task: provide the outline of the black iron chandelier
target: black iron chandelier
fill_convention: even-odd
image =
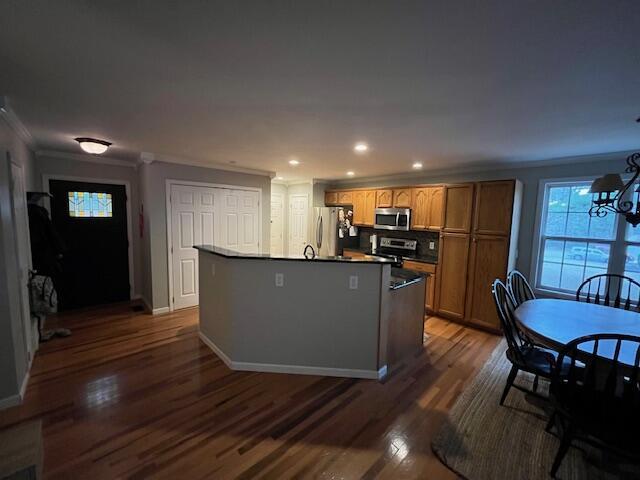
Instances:
[[[627,222],[631,224],[635,227],[640,223],[640,184],[633,192],[633,196],[630,200],[627,196],[627,192],[634,187],[636,181],[640,175],[640,152],[636,152],[628,156],[626,160],[627,166],[624,173],[633,174],[626,184],[624,184],[620,174],[607,174],[593,181],[590,191],[594,195],[593,204],[589,211],[589,215],[593,217],[604,217],[610,212],[620,214],[624,216]]]

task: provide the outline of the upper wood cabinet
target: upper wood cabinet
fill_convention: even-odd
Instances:
[[[431,193],[430,188],[416,188],[412,190],[411,213],[411,229],[427,229],[429,225],[429,215],[430,199]]]
[[[363,225],[365,222],[365,191],[361,190],[353,191],[353,221],[355,225]]]
[[[467,288],[466,319],[471,323],[497,330],[501,327],[497,314],[491,288],[493,282],[497,277],[504,281],[507,273],[509,250],[509,238],[505,236],[473,235],[471,245],[469,263],[469,279]]]
[[[458,184],[454,185],[446,185],[444,192],[444,203],[445,207],[444,220],[444,231],[452,233],[469,233],[471,228],[473,201],[474,184]]]
[[[481,182],[476,185],[476,194],[473,225],[474,232],[478,234],[493,235],[509,235],[511,230],[515,183],[514,180],[503,181]]]
[[[376,190],[376,207],[383,208],[389,208],[393,206],[393,190]]]
[[[470,236],[466,234],[450,233],[441,233],[439,247],[439,259],[436,289],[436,305],[439,313],[461,320],[465,317],[465,309],[467,285],[467,274]]]
[[[411,206],[412,194],[411,196],[412,189],[408,188],[403,189],[393,189],[393,206],[399,208],[410,208]]]
[[[341,191],[343,192],[338,192],[338,204],[341,205],[353,205],[353,192],[349,191]]]
[[[366,190],[365,194],[364,215],[363,224],[373,226],[375,218],[376,198],[376,190]]]
[[[441,229],[444,221],[444,211],[443,207],[444,201],[444,187],[429,187],[428,222],[427,228],[432,229]]]
[[[338,193],[336,192],[332,192],[329,191],[325,192],[325,205],[337,205],[338,203]]]

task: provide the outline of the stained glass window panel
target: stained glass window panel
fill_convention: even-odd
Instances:
[[[68,192],[69,214],[72,217],[86,218],[107,217],[112,217],[112,196],[110,193],[96,192],[77,192]]]

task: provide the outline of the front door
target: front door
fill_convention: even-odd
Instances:
[[[124,185],[118,185],[59,180],[49,180],[49,190],[53,197],[51,201],[51,215],[54,226],[62,238],[66,250],[62,259],[62,273],[56,286],[58,291],[59,309],[64,310],[130,300],[127,217],[127,199]]]

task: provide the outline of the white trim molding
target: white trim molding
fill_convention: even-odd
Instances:
[[[4,118],[7,123],[27,146],[33,151],[37,146],[34,138],[15,112],[11,107],[8,97],[4,96],[0,96],[0,117]]]
[[[43,191],[49,193],[49,180],[55,180],[72,181],[92,183],[99,183],[113,185],[121,185],[125,186],[126,202],[127,228],[128,254],[129,277],[130,291],[130,300],[137,296],[135,285],[135,281],[133,257],[133,245],[132,206],[131,189],[130,184],[127,180],[81,177],[64,175],[50,174],[42,174],[42,183]]]
[[[231,359],[212,341],[200,330],[198,334],[201,341],[213,351],[225,364],[229,369],[239,371],[248,371],[270,373],[278,373],[312,375],[338,377],[356,378],[380,380],[387,374],[387,365],[377,370],[349,369],[338,368],[275,364],[271,364],[248,362],[239,362]]]
[[[27,371],[22,381],[19,392],[17,394],[1,399],[0,400],[0,410],[8,408],[22,404],[24,400],[26,393],[27,386],[30,379],[30,372],[32,361],[30,361]]]

